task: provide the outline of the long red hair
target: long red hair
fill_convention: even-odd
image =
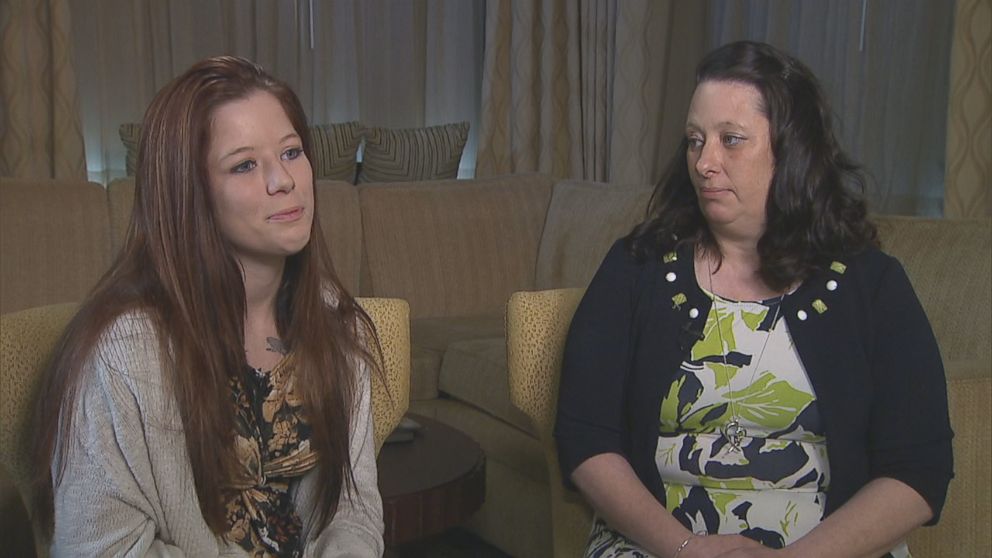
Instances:
[[[220,56],[199,62],[160,91],[146,111],[140,140],[133,215],[121,252],[80,308],[63,335],[47,372],[37,408],[35,511],[50,534],[54,519],[54,490],[64,471],[51,472],[53,463],[63,463],[80,378],[102,333],[118,316],[133,309],[147,313],[158,333],[164,378],[172,386],[180,414],[201,511],[209,527],[218,535],[226,532],[224,487],[237,462],[233,447],[234,411],[228,379],[245,372],[244,334],[245,292],[240,268],[216,222],[207,178],[206,153],[209,145],[211,118],[218,106],[263,90],[277,98],[302,141],[305,154],[313,160],[305,112],[293,91],[248,60]],[[322,524],[333,517],[340,495],[354,487],[349,450],[349,435],[356,394],[358,366],[364,361],[375,375],[380,372],[372,352],[380,349],[370,320],[339,282],[322,238],[319,216],[315,211],[309,244],[300,252],[288,258],[277,300],[276,322],[279,334],[295,356],[297,380],[303,386],[304,408],[311,426],[311,447],[319,456],[319,512]]]

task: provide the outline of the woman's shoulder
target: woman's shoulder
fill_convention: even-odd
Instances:
[[[656,267],[660,261],[675,261],[684,256],[681,249],[663,253],[653,246],[643,246],[639,249],[633,249],[628,236],[615,240],[607,252],[601,265],[605,267],[621,268],[631,271],[638,271]]]
[[[161,373],[161,347],[160,336],[152,314],[147,309],[132,309],[121,313],[110,321],[100,334],[90,354],[89,361],[90,365],[99,370],[137,380],[153,379],[158,383]]]
[[[830,263],[830,271],[836,271],[839,263],[842,268],[849,268],[870,282],[880,281],[891,274],[893,270],[902,270],[902,264],[897,258],[887,253],[878,247],[869,247],[842,259]]]

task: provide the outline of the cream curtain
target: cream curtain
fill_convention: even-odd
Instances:
[[[708,48],[739,39],[764,40],[804,60],[819,77],[835,114],[842,146],[866,167],[873,179],[868,191],[872,211],[879,213],[940,216],[944,198],[944,161],[948,96],[947,90],[953,3],[928,0],[779,0],[708,0]]]
[[[556,176],[622,183],[651,184],[657,180],[680,135],[688,100],[692,90],[692,69],[702,52],[703,11],[696,3],[642,0],[581,0],[577,2],[490,0],[486,8],[486,44],[482,86],[482,110],[477,175],[540,171]]]
[[[957,0],[953,39],[947,139],[945,207],[944,214],[948,217],[973,217],[992,216],[992,0]]]
[[[2,53],[0,57],[0,176],[71,179],[85,178],[86,173],[75,76],[70,55],[70,12],[66,0],[5,0],[0,6],[0,35],[2,39]]]
[[[314,124],[359,120],[370,126],[415,127],[465,120],[473,124],[461,175],[472,173],[481,80],[483,0],[419,0],[396,2],[385,0],[295,0],[289,1],[247,0],[135,2],[131,0],[68,0],[74,9],[73,47],[80,76],[80,94],[90,176],[102,182],[124,174],[124,150],[117,133],[120,123],[139,121],[155,92],[197,60],[217,54],[233,54],[253,59],[295,89]]]

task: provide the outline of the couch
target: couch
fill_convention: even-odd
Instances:
[[[317,181],[320,219],[340,278],[352,292],[364,296],[403,298],[410,303],[412,347],[411,410],[457,427],[478,441],[487,454],[487,489],[485,506],[467,522],[467,527],[508,554],[525,558],[552,556],[552,531],[548,467],[533,422],[510,402],[503,317],[506,303],[512,292],[586,286],[613,240],[624,234],[642,217],[651,189],[577,181],[555,181],[541,174],[521,174],[492,178],[353,185],[330,181]],[[80,299],[119,247],[133,202],[133,180],[119,180],[106,189],[91,183],[36,184],[2,179],[0,189],[0,312]],[[950,332],[974,352],[979,350],[964,333]],[[906,242],[906,253],[918,242],[915,236]],[[944,325],[937,319],[938,337]],[[919,228],[925,238],[932,232]]]

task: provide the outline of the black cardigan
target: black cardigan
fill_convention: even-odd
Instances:
[[[952,473],[951,438],[943,367],[936,341],[924,312],[901,265],[894,258],[874,249],[841,261],[809,279],[783,301],[782,310],[799,355],[814,388],[825,431],[831,480],[826,499],[826,515],[839,508],[870,480],[880,477],[896,478],[918,491],[934,511],[929,525],[938,520]],[[664,506],[666,494],[654,460],[658,434],[660,404],[674,374],[703,329],[712,302],[696,283],[691,248],[639,263],[629,256],[622,241],[616,242],[593,279],[574,316],[566,342],[555,431],[563,476],[568,484],[572,471],[588,458],[605,452],[624,455],[644,485]]]

